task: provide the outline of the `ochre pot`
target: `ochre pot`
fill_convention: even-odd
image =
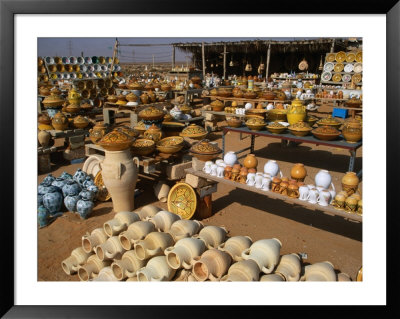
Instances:
[[[304,164],[300,163],[298,163],[294,165],[291,170],[291,178],[297,181],[303,182],[307,174],[307,172],[304,166]]]
[[[348,195],[350,195],[354,194],[357,190],[359,182],[359,178],[357,176],[355,172],[347,172],[343,177],[341,181],[342,185],[342,189],[347,192]]]
[[[248,154],[244,160],[243,163],[244,166],[249,169],[250,168],[257,168],[258,162],[258,161],[254,154]]]

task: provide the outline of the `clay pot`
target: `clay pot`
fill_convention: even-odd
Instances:
[[[108,237],[107,241],[100,245],[96,247],[96,254],[100,260],[104,261],[105,260],[110,260],[116,258],[121,258],[121,257],[125,250],[124,249],[120,243],[118,236],[114,236],[109,238]]]
[[[341,181],[342,185],[342,189],[347,192],[348,195],[350,195],[354,194],[357,190],[359,182],[359,178],[357,176],[355,172],[347,172],[343,177]]]
[[[155,228],[153,223],[146,221],[138,221],[133,223],[128,226],[127,230],[119,234],[119,239],[122,246],[125,250],[131,250],[134,244],[140,240],[144,239],[146,235],[150,233],[155,231]]]
[[[173,223],[169,231],[168,232],[173,238],[175,242],[183,238],[190,237],[196,234],[203,228],[203,224],[200,222],[196,220],[191,220],[181,219],[183,220],[178,220]]]
[[[291,178],[297,181],[303,182],[307,174],[307,172],[304,166],[304,164],[300,163],[296,163],[292,168],[290,174],[291,174]]]
[[[140,95],[140,99],[142,103],[142,104],[146,104],[150,103],[150,98],[148,94],[146,93],[142,93],[144,94]]]
[[[274,238],[272,239],[265,239],[259,240],[252,244],[250,248],[243,251],[242,254],[242,258],[246,260],[251,259],[257,262],[258,266],[259,266],[260,270],[266,274],[271,274],[279,260],[280,253],[280,249],[282,245],[278,239]]]
[[[252,240],[250,237],[246,236],[236,236],[228,239],[226,242],[222,243],[218,246],[218,249],[226,252],[231,256],[234,261],[239,261],[243,260],[242,256],[241,255],[243,251],[249,248],[252,244]]]
[[[82,238],[82,246],[83,250],[87,253],[94,252],[96,251],[96,247],[104,243],[105,243],[108,238],[106,233],[105,233],[103,228],[96,228],[90,233],[92,234],[84,235]]]
[[[237,161],[237,155],[232,151],[228,151],[224,156],[224,162],[229,166],[233,166]]]
[[[231,265],[228,271],[228,274],[221,279],[221,281],[226,281],[230,282],[237,281],[259,281],[260,270],[256,262],[252,260],[242,260]]]
[[[332,184],[332,178],[328,171],[326,170],[321,170],[316,174],[315,179],[315,184],[317,187],[321,187],[325,189],[328,189],[331,184],[334,190],[333,182]]]
[[[161,129],[154,124],[152,124],[143,134],[145,139],[148,139],[152,140],[156,143],[161,140],[164,136],[164,135]]]
[[[284,277],[286,281],[299,281],[300,277],[301,268],[301,264],[299,255],[292,253],[293,254],[284,255],[282,256],[278,265],[275,271],[275,273],[279,273],[280,274]]]
[[[282,275],[273,273],[275,274],[269,274],[263,275],[260,279],[260,281],[279,281],[285,281],[285,279]]]
[[[118,212],[113,219],[106,222],[103,225],[104,230],[106,234],[110,237],[118,235],[118,234],[127,229],[129,225],[135,222],[140,220],[139,216],[136,213],[132,212]]]
[[[133,250],[125,252],[122,256],[121,260],[116,260],[111,264],[111,268],[115,277],[119,280],[122,280],[126,278],[131,278],[136,276],[136,272],[141,268],[145,266],[146,262],[137,258]]]
[[[100,123],[97,123],[93,128],[89,130],[89,136],[91,140],[94,144],[96,144],[105,136],[107,131],[107,127],[104,125]]]
[[[89,279],[97,277],[101,270],[102,269],[111,265],[111,261],[103,261],[98,258],[97,255],[91,255],[87,260],[86,264],[82,266],[78,267],[78,275],[81,281],[88,281]]]
[[[333,264],[328,261],[323,261],[325,262],[321,262],[310,265],[305,266],[304,269],[304,276],[300,279],[303,281],[336,281],[337,278],[334,269]]]
[[[181,216],[175,214],[168,211],[160,211],[157,213],[152,217],[148,219],[151,222],[155,225],[155,227],[158,231],[165,232],[169,231],[169,230],[174,222],[181,219]]]
[[[199,257],[195,257],[193,260],[193,274],[195,278],[199,281],[204,281],[208,279],[214,281],[221,280],[222,276],[226,274],[232,262],[232,259],[228,253],[215,249],[211,249],[206,251]]]
[[[51,139],[51,134],[48,132],[44,130],[38,132],[38,140],[41,146],[45,148],[46,147],[48,146]]]
[[[279,172],[282,178],[282,173],[280,170],[278,163],[274,160],[269,160],[264,166],[264,173],[268,174],[272,177],[277,176],[277,175]]]
[[[141,219],[141,220],[145,220],[148,218],[155,216],[156,213],[162,210],[162,209],[156,206],[152,205],[147,205],[143,207],[137,212],[137,213]]]
[[[162,202],[167,202],[167,200],[168,194],[170,190],[170,186],[163,181],[160,180],[157,184],[154,185],[154,191],[157,198],[159,200]]]
[[[183,238],[177,241],[173,247],[169,247],[165,249],[164,253],[166,256],[167,262],[170,267],[174,269],[181,269],[179,268],[192,269],[192,263],[195,257],[198,257],[203,254],[206,249],[204,242],[198,239],[188,237],[190,238]]]
[[[254,154],[248,154],[244,160],[243,163],[244,166],[249,169],[250,168],[257,168],[258,162],[258,161]]]
[[[137,180],[138,169],[136,165],[132,160],[131,154],[129,148],[121,151],[105,151],[105,160],[99,163],[102,170],[102,175],[104,184],[112,198],[114,212],[131,211],[134,209],[134,193]]]
[[[67,259],[63,260],[61,264],[63,269],[66,274],[70,275],[74,274],[78,271],[78,267],[79,265],[83,265],[87,260],[91,253],[87,253],[81,248],[83,247],[78,247],[73,250],[71,254]]]
[[[164,251],[166,248],[174,245],[174,241],[171,235],[167,233],[161,232],[151,232],[142,240],[139,241],[134,244],[134,248],[137,259],[144,260],[149,259],[155,256],[159,256],[163,255]]]
[[[118,281],[118,280],[117,276],[116,278],[110,266],[109,266],[101,269],[97,277],[92,280],[93,281]]]
[[[52,120],[52,126],[57,130],[66,130],[68,127],[68,120],[66,116],[61,112],[59,112],[55,114]]]
[[[153,258],[148,262],[146,266],[137,271],[137,275],[138,281],[169,281],[175,276],[176,270],[171,268],[168,264],[165,256],[158,256]]]
[[[74,118],[73,123],[74,127],[77,128],[82,129],[88,126],[89,124],[89,120],[87,118],[80,115],[79,115]]]
[[[225,228],[211,225],[212,226],[207,226],[200,230],[199,234],[193,236],[193,238],[197,238],[202,240],[205,242],[206,246],[208,249],[217,248],[220,244],[224,242],[226,237],[227,232]]]
[[[47,115],[49,114],[43,113],[38,117],[38,122],[41,124],[49,125],[51,124],[51,120],[49,116]]]

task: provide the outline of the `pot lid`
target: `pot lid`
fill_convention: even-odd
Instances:
[[[147,130],[146,133],[148,133],[152,134],[161,132],[161,129],[153,123]]]
[[[139,117],[156,117],[160,116],[160,117],[164,116],[164,112],[154,107],[148,107],[143,110],[139,112]]]
[[[138,136],[139,134],[140,133],[131,128],[127,126],[120,126],[114,129],[115,130],[120,131],[128,135],[129,136],[134,138]],[[103,125],[102,127],[104,127]]]
[[[65,114],[61,112],[57,112],[53,117],[53,119],[56,118],[66,118]]]
[[[338,119],[334,118],[330,115],[328,117],[321,119],[317,122],[320,124],[341,124],[341,123]]]
[[[116,145],[121,144],[121,145],[125,144],[127,145],[127,149],[134,140],[134,138],[121,131],[117,130],[113,130],[113,131],[105,135],[99,142],[100,145]]]
[[[190,124],[190,125],[183,129],[182,131],[182,135],[190,137],[191,136],[193,136],[202,135],[206,133],[206,130],[202,127],[198,125],[194,124]]]
[[[75,122],[73,123],[89,123],[89,120],[85,117],[81,116],[83,115],[79,115],[75,117],[73,121]]]
[[[42,103],[44,104],[60,102],[60,103],[64,103],[64,99],[62,99],[60,95],[58,95],[53,92],[52,92],[50,96],[45,97]]]
[[[208,139],[204,139],[199,142],[193,145],[190,150],[191,151],[195,153],[204,154],[216,154],[222,152],[222,151],[218,146],[211,143],[210,142]]]

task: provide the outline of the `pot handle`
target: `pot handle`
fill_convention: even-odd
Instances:
[[[134,157],[133,160],[133,161],[136,165],[138,169],[140,165],[139,162],[139,158],[138,157]]]
[[[283,176],[283,174],[281,170],[279,171],[280,175],[281,179]]]
[[[336,191],[334,186],[333,182],[331,182],[332,190]]]

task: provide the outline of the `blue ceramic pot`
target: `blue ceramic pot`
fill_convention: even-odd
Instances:
[[[80,198],[80,196],[78,195],[75,195],[71,196],[66,196],[64,199],[64,203],[69,212],[76,212],[77,210],[77,206],[76,208],[77,203]]]
[[[93,193],[94,195],[93,200],[95,200],[96,199],[99,192],[99,190],[97,186],[95,185],[91,185],[87,187],[87,190]]]
[[[57,192],[61,192],[61,191],[58,187],[51,185],[46,184],[44,185],[40,184],[38,187],[38,194],[43,195],[47,194],[47,193],[56,191]]]
[[[77,201],[77,211],[82,219],[86,219],[91,213],[93,209],[94,205],[93,201],[81,199]]]
[[[56,190],[44,194],[43,199],[43,203],[50,213],[51,214],[57,213],[61,210],[63,201],[63,195],[59,192]]]
[[[42,183],[47,183],[51,184],[55,179],[55,178],[51,173],[49,174],[43,179]]]
[[[84,200],[86,200],[93,201],[95,194],[92,192],[88,190],[82,190],[79,194],[80,197]]]
[[[67,180],[67,183],[63,186],[62,191],[64,197],[69,196],[73,196],[78,195],[81,190],[81,188],[79,184],[76,181],[72,180]]]
[[[73,179],[73,176],[70,174],[64,171],[60,176],[60,178],[64,179],[65,180]]]
[[[43,195],[39,194],[37,195],[37,199],[38,207],[37,205],[38,209],[42,204],[43,206]]]
[[[86,180],[87,174],[80,169],[78,169],[73,176],[73,179],[82,187],[84,181]]]
[[[59,177],[60,178],[57,178],[53,181],[51,185],[57,187],[62,191],[63,186],[67,183],[67,181]]]
[[[42,205],[38,207],[38,222],[40,227],[44,227],[44,226],[48,225],[48,224],[50,213],[47,209],[47,208]]]
[[[47,113],[51,119],[55,116],[56,113],[60,112],[61,109],[59,108],[48,108],[46,109]]]
[[[93,185],[95,185],[94,182],[90,176],[87,176],[85,180],[82,184],[83,188],[86,189],[90,186]]]

